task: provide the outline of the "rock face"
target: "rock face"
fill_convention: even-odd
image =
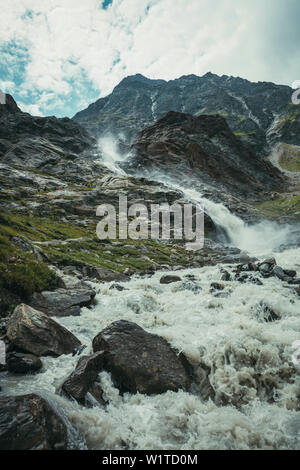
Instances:
[[[27,354],[15,352],[10,352],[12,353],[7,354],[6,359],[7,367],[9,372],[20,374],[24,374],[29,373],[36,372],[42,368],[42,361],[36,356],[32,354]]]
[[[90,305],[96,294],[96,293],[93,289],[86,285],[86,287],[81,287],[73,289],[58,289],[52,292],[35,293],[29,302],[32,307],[50,316],[55,316],[59,317],[68,316],[79,316],[80,314],[81,307]]]
[[[110,372],[116,385],[122,392],[126,392],[148,394],[163,393],[168,390],[177,391],[180,389],[188,389],[190,385],[189,367],[183,355],[177,355],[164,338],[150,334],[134,323],[126,321],[119,321],[112,324],[106,328],[95,337],[93,341],[93,347],[94,351],[105,351],[105,357],[104,368]]]
[[[73,352],[74,348],[78,347],[81,343],[73,334],[43,313],[36,310],[24,304],[20,304],[14,311],[7,324],[7,335],[9,340],[18,348],[38,356],[46,356],[48,355],[59,356],[63,354],[69,354]]]
[[[210,73],[201,77],[194,75],[183,76],[177,79],[168,81],[160,80],[151,80],[141,75],[130,76],[121,81],[109,96],[100,99],[76,115],[74,119],[80,123],[97,136],[108,130],[117,134],[122,133],[133,140],[142,129],[152,124],[170,111],[184,112],[197,116],[203,114],[217,114],[224,116],[232,131],[259,151],[277,142],[283,142],[300,145],[300,108],[291,104],[291,99],[293,91],[290,87],[277,85],[265,82],[253,83],[238,77],[220,76]]]
[[[13,143],[26,146],[26,140],[29,136],[37,138],[37,142],[50,145],[48,150],[51,155],[51,146],[57,146],[65,152],[73,152],[77,154],[93,146],[95,141],[83,127],[68,118],[59,119],[55,117],[37,117],[21,111],[17,106],[11,96],[12,101],[8,106],[1,106],[2,113],[0,115],[1,128],[0,133],[0,139]],[[22,147],[18,147],[17,153],[22,153]]]
[[[182,280],[179,276],[173,275],[163,275],[160,280],[160,284],[169,284],[181,281]]]
[[[132,165],[133,169],[142,168],[151,172],[163,172],[174,178],[184,181],[184,177],[189,181],[204,181],[211,186],[221,185],[229,191],[249,197],[249,191],[256,192],[270,189],[275,185],[279,186],[283,184],[283,180],[278,170],[269,163],[261,159],[253,150],[238,139],[231,131],[223,117],[204,115],[197,117],[187,114],[172,111],[153,125],[143,130],[138,136],[133,146],[134,156],[128,165],[129,171]]]
[[[21,112],[20,108],[17,105],[15,101],[11,95],[7,94],[5,96],[5,105],[1,104],[0,111],[0,117],[10,114],[19,113]]]
[[[23,396],[9,397],[0,397],[0,450],[64,450],[68,448],[67,430],[66,425],[46,401],[37,395],[32,394]]]
[[[102,399],[101,386],[97,382],[98,374],[103,369],[104,361],[104,352],[100,351],[90,356],[82,356],[79,360],[75,370],[64,383],[62,387],[63,391],[68,395],[74,398],[80,403],[85,404],[87,392],[89,393],[98,401],[100,391],[100,403],[103,403]],[[95,393],[97,389],[99,393]]]
[[[106,168],[95,161],[94,154],[97,149],[96,140],[79,124],[68,118],[59,119],[55,117],[37,117],[21,111],[11,96],[7,95],[7,105],[1,105],[0,114],[0,149],[1,163],[4,171],[9,172],[9,165],[17,166],[24,169],[38,171],[56,178],[72,180],[76,183],[84,183],[90,181],[91,175],[99,177],[109,173]],[[51,177],[40,176],[32,177],[36,182],[40,182],[42,187],[49,187],[51,183]],[[15,170],[15,176],[22,177],[19,170]],[[26,173],[24,177],[28,179],[32,176]],[[57,183],[57,187],[61,187],[62,183]]]

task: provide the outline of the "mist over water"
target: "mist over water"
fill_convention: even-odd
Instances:
[[[101,153],[101,161],[108,169],[114,173],[119,176],[126,176],[126,172],[119,166],[119,162],[127,158],[126,156],[122,156],[118,148],[118,142],[115,137],[110,134],[106,134],[106,135],[98,139],[98,147]]]
[[[267,221],[263,221],[256,224],[250,225],[229,211],[227,207],[220,203],[216,203],[204,197],[196,190],[183,188],[177,185],[172,184],[173,189],[181,190],[188,199],[201,205],[217,226],[221,227],[227,235],[231,246],[236,247],[242,250],[258,256],[271,253],[282,245],[292,245],[297,239],[297,235],[289,224],[282,225],[275,222]]]

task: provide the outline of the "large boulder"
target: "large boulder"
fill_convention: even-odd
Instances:
[[[69,354],[73,352],[75,348],[80,346],[81,342],[69,331],[42,312],[36,310],[26,304],[21,304],[16,307],[7,324],[7,335],[9,340],[18,348],[38,356],[45,356],[50,355],[55,356],[59,356],[63,354]]]
[[[97,335],[93,341],[93,347],[94,351],[104,351],[105,355],[104,368],[111,372],[115,385],[123,392],[139,393],[148,394],[163,393],[168,390],[177,391],[180,389],[188,389],[190,385],[190,381],[189,366],[185,358],[182,354],[177,354],[170,346],[166,340],[156,335],[148,333],[135,323],[122,320],[113,323]]]
[[[68,316],[80,316],[81,307],[90,305],[95,297],[96,293],[92,288],[85,284],[73,289],[58,289],[52,292],[45,291],[41,293],[34,293],[29,303],[34,308],[41,311],[50,316],[55,316],[59,317]]]
[[[68,448],[67,428],[64,422],[44,399],[34,394],[12,397],[0,397],[0,450],[61,450]]]
[[[31,354],[27,354],[18,352],[9,352],[6,357],[7,368],[9,372],[20,374],[24,374],[29,373],[36,372],[41,369],[43,364],[39,357]]]
[[[64,383],[62,389],[68,396],[72,397],[80,403],[85,405],[87,393],[90,393],[96,401],[103,403],[102,398],[101,386],[97,381],[99,372],[103,371],[104,359],[104,351],[99,351],[90,356],[84,356],[79,359],[76,368]]]

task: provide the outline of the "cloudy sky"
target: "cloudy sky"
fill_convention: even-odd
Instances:
[[[244,77],[254,81],[271,81],[290,85],[296,80],[300,80],[300,30],[299,26],[300,0],[80,0],[0,0],[0,89],[13,95],[22,109],[36,115],[71,116],[100,97],[108,94],[125,76],[140,73],[150,78],[162,78],[168,80],[189,74],[203,75],[208,72]]]

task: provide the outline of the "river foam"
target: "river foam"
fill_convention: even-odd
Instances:
[[[284,289],[281,281],[274,278],[263,280],[264,285],[242,284],[236,281],[227,282],[222,297],[215,297],[210,290],[210,284],[220,280],[220,266],[182,271],[179,273],[184,281],[165,286],[158,283],[162,273],[156,273],[152,278],[134,278],[124,286],[128,289],[122,292],[108,289],[111,284],[97,285],[97,305],[91,309],[84,308],[80,317],[57,318],[59,322],[69,329],[87,345],[87,353],[91,352],[91,342],[94,336],[113,321],[124,319],[137,323],[148,331],[164,336],[177,351],[183,351],[193,365],[196,378],[191,392],[169,392],[156,396],[147,396],[126,394],[122,397],[113,385],[109,374],[103,371],[100,375],[108,406],[89,409],[55,394],[65,379],[74,368],[78,357],[44,358],[44,368],[41,373],[23,378],[9,377],[3,379],[3,393],[14,394],[33,392],[48,394],[70,421],[85,438],[89,449],[249,449],[258,448],[267,449],[300,448],[299,375],[300,365],[292,363],[293,345],[300,337],[299,299],[288,289]],[[203,398],[197,379],[203,363],[211,369],[209,379],[215,393],[213,400]],[[300,250],[292,250],[277,255],[278,261],[289,269],[300,264]],[[281,317],[278,321],[268,323],[263,319],[262,303],[266,304]]]

